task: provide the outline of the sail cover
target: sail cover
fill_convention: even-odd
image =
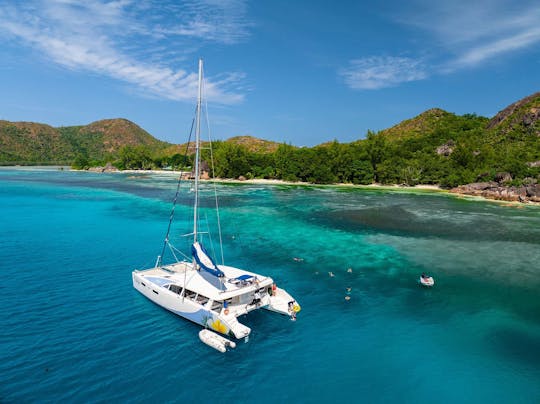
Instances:
[[[224,277],[224,273],[220,270],[212,259],[208,254],[203,245],[197,242],[192,245],[191,251],[192,249],[192,254],[198,265],[205,270],[213,275],[217,277]]]

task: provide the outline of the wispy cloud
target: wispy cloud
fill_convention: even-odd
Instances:
[[[518,2],[506,0],[480,0],[472,2],[468,0],[458,0],[450,2],[436,2],[425,0],[419,0],[405,18],[400,21],[418,28],[428,33],[440,50],[444,52],[446,56],[441,68],[442,72],[451,72],[462,68],[479,66],[495,59],[540,43],[540,3],[536,1],[525,0]]]
[[[420,58],[397,57],[366,57],[352,60],[348,67],[339,72],[349,87],[355,89],[376,89],[399,85],[400,83],[421,80],[434,75],[451,73],[468,68],[480,67],[490,62],[505,59],[514,52],[527,49],[540,44],[540,3],[536,0],[523,0],[518,3],[508,0],[457,0],[450,2],[434,2],[430,0],[414,0],[397,9],[395,20],[402,24],[415,29],[422,39],[423,47]]]
[[[350,88],[355,89],[369,90],[395,86],[401,83],[425,79],[427,77],[422,61],[405,57],[377,56],[363,58],[352,60],[346,68],[342,69],[339,73]]]
[[[526,48],[540,42],[540,26],[539,28],[531,29],[524,32],[517,33],[514,35],[500,39],[494,40],[484,44],[479,44],[471,49],[465,51],[454,61],[449,66],[450,70],[463,66],[475,66],[489,59],[514,51]]]
[[[246,20],[246,5],[244,0],[193,0],[170,4],[167,8],[167,12],[177,16],[174,20],[163,19],[162,13],[155,16],[161,21],[154,27],[153,34],[158,35],[164,35],[169,36],[173,35],[193,37],[199,39],[227,44],[237,43],[247,38],[252,24]],[[161,4],[158,0],[157,4]]]
[[[195,38],[200,41],[230,44],[244,39],[249,35],[244,2],[240,0],[220,1],[191,1],[167,3],[163,2],[120,0],[107,2],[100,0],[87,0],[83,2],[72,0],[37,1],[0,5],[0,30],[8,39],[41,52],[48,60],[70,69],[87,71],[104,75],[133,85],[147,94],[173,100],[192,100],[196,95],[197,78],[194,70],[196,63],[190,62],[191,72],[179,65],[187,59],[193,59],[193,52],[199,47],[189,40]],[[206,86],[208,98],[216,102],[227,104],[242,101],[243,95],[239,91],[242,74],[234,72],[207,79]],[[167,40],[178,45],[166,47],[166,60],[163,55]]]

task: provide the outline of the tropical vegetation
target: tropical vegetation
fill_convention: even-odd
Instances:
[[[246,136],[213,143],[215,176],[223,178],[260,178],[307,182],[319,184],[341,183],[364,184],[436,184],[446,187],[501,178],[510,186],[538,180],[540,173],[540,93],[536,93],[511,105],[491,119],[472,114],[458,115],[438,109],[432,109],[390,128],[377,133],[369,131],[364,138],[350,143],[334,141],[313,147],[296,147],[290,144],[280,144]],[[48,125],[17,122],[0,121],[0,163],[5,164],[70,164],[75,168],[82,169],[110,163],[120,169],[187,169],[191,168],[192,151],[184,145],[175,146],[158,140],[133,123],[123,119],[102,120],[86,126],[54,128]],[[206,161],[211,161],[206,148],[202,153]]]

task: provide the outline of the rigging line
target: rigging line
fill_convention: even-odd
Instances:
[[[174,245],[169,242],[168,245],[168,247],[181,255],[187,260],[191,259],[190,258],[180,250],[174,246]]]
[[[180,262],[177,257],[176,254],[175,254],[171,244],[168,244],[169,248],[170,249],[172,254],[176,261],[176,262]]]
[[[161,261],[163,257],[165,250],[167,244],[169,240],[170,231],[175,212],[175,208],[180,190],[181,185],[182,181],[182,172],[181,170],[179,176],[175,195],[173,201],[173,205],[171,210],[170,217],[164,242],[162,250],[159,261],[159,265],[161,265]],[[188,152],[191,141],[194,126],[195,122],[195,118],[193,118],[191,126],[190,133],[186,146],[183,158],[184,164],[187,159]]]
[[[205,99],[205,111],[206,121],[208,132],[208,138],[210,146],[210,155],[212,175],[211,176],[214,188],[214,194],[216,210],[218,230],[219,243],[221,256],[221,264],[225,266],[224,259],[224,255],[222,237],[221,223],[220,220],[219,206],[217,194],[217,183],[215,179],[215,170],[213,152],[212,144],[212,140],[210,132],[210,128],[208,108],[207,99]],[[203,88],[206,82],[203,79]]]

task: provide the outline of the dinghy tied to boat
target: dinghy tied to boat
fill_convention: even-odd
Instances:
[[[199,337],[202,342],[211,347],[223,353],[227,352],[227,348],[236,348],[236,343],[211,331],[207,329],[204,329],[199,332]]]

